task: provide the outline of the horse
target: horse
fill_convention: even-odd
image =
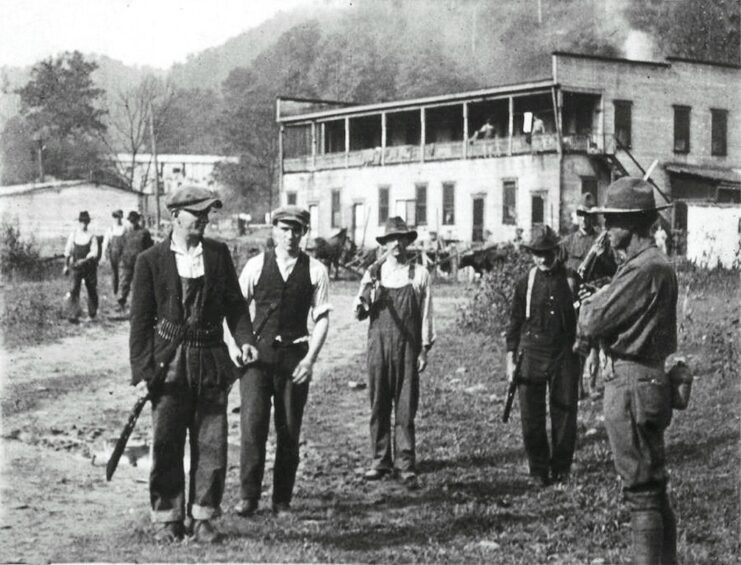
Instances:
[[[342,228],[333,236],[329,240],[319,237],[315,238],[314,243],[314,257],[323,263],[327,268],[330,275],[332,271],[330,267],[334,266],[335,270],[335,280],[339,275],[339,266],[341,262],[343,263],[355,254],[356,246],[347,235],[347,228]]]

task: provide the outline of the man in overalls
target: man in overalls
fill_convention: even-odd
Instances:
[[[507,376],[510,383],[515,377],[516,364],[520,364],[518,387],[524,444],[528,459],[531,479],[536,486],[545,486],[552,482],[568,482],[576,441],[578,396],[578,361],[572,350],[576,325],[572,294],[567,279],[566,269],[558,259],[559,238],[550,226],[533,226],[530,243],[522,246],[531,252],[534,264],[528,275],[516,283],[506,336],[507,350]],[[546,391],[550,408],[552,446],[549,446],[546,424]]]
[[[79,226],[70,234],[64,250],[65,264],[63,271],[65,275],[69,274],[71,268],[72,276],[72,287],[68,295],[67,314],[70,322],[77,323],[81,314],[79,299],[82,282],[84,281],[87,292],[88,315],[91,320],[95,319],[98,309],[97,272],[98,260],[100,256],[98,238],[88,229],[91,219],[88,211],[81,211],[78,216]]]
[[[118,298],[118,304],[121,311],[125,311],[133,277],[134,269],[138,255],[153,245],[153,241],[150,232],[140,224],[141,216],[137,211],[131,210],[127,216],[129,227],[124,235],[121,256],[121,277]]]
[[[225,320],[239,348],[239,364],[253,362],[257,356],[249,311],[241,295],[236,273],[228,247],[223,243],[203,237],[210,209],[221,207],[221,202],[209,191],[201,187],[185,186],[168,195],[167,207],[172,212],[172,232],[166,239],[139,255],[136,261],[132,292],[130,340],[130,358],[133,384],[144,383],[153,392],[152,411],[153,440],[150,479],[151,517],[157,527],[156,540],[171,542],[183,538],[185,517],[193,518],[193,534],[196,541],[210,543],[220,541],[220,535],[210,521],[219,515],[227,468],[227,395],[237,375],[224,342],[222,324]],[[187,432],[190,436],[190,476],[187,507],[183,461]]]
[[[112,288],[114,296],[118,295],[119,279],[119,267],[123,246],[123,237],[126,227],[123,222],[123,211],[119,209],[111,213],[114,220],[112,225],[106,232],[103,242],[103,257],[110,262],[112,274]]]
[[[605,205],[589,212],[603,214],[611,245],[617,251],[625,253],[625,258],[610,285],[583,301],[579,319],[580,332],[587,337],[601,340],[609,357],[605,380],[604,417],[616,469],[622,480],[624,499],[630,509],[633,534],[634,562],[638,564],[676,563],[676,520],[667,492],[668,475],[665,464],[664,432],[672,418],[671,387],[664,369],[665,360],[677,348],[676,311],[678,291],[676,275],[666,255],[657,248],[650,229],[658,217],[658,210],[667,206],[656,206],[652,185],[639,178],[623,177],[608,187]]]
[[[255,302],[255,331],[260,361],[247,369],[240,382],[241,410],[241,500],[235,512],[244,517],[250,517],[257,511],[262,488],[272,400],[277,441],[273,475],[272,511],[277,517],[289,514],[299,457],[300,430],[314,365],[327,335],[331,306],[328,301],[329,276],[324,265],[300,249],[301,238],[309,231],[310,213],[299,206],[285,206],[272,212],[274,248],[249,259],[238,279],[245,303]],[[315,326],[310,335],[306,323],[311,312]]]
[[[378,480],[395,471],[403,483],[410,489],[417,488],[415,441],[415,420],[419,396],[419,374],[427,367],[427,354],[435,340],[430,275],[422,266],[409,261],[407,248],[416,238],[417,232],[409,228],[401,217],[388,218],[384,235],[375,238],[384,248],[382,259],[367,270],[361,281],[360,293],[355,302],[356,316],[360,319],[369,318],[367,361],[371,407],[370,427],[372,463],[365,475],[366,480]],[[394,434],[391,426],[392,408],[394,413]]]

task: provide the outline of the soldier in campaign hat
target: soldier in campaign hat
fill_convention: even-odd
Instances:
[[[238,346],[240,364],[254,361],[257,355],[249,310],[242,297],[229,249],[225,244],[203,236],[210,210],[221,207],[221,201],[208,190],[200,187],[185,186],[168,195],[167,206],[172,215],[172,231],[166,239],[137,255],[132,290],[130,341],[130,356],[133,384],[144,383],[153,394],[152,409],[153,442],[150,481],[151,517],[157,527],[155,536],[158,540],[172,542],[184,537],[186,517],[193,520],[192,533],[196,541],[210,543],[222,539],[212,522],[220,513],[227,468],[227,393],[238,375],[230,359],[222,329],[224,320]],[[190,433],[190,463],[189,499],[186,506],[186,486],[183,462],[186,433]]]
[[[63,271],[65,275],[72,273],[72,287],[67,296],[65,308],[69,322],[77,323],[81,314],[79,299],[83,280],[87,291],[87,300],[88,314],[90,321],[96,318],[98,307],[97,276],[97,269],[100,256],[100,244],[97,237],[89,228],[91,220],[89,212],[85,210],[78,214],[78,225],[68,238],[64,251],[65,263]]]
[[[590,210],[589,214],[603,214],[611,245],[626,256],[610,284],[586,299],[589,290],[584,288],[579,323],[580,333],[602,343],[607,353],[609,374],[605,378],[604,417],[616,469],[622,480],[624,499],[630,509],[635,563],[676,563],[676,520],[667,492],[664,432],[672,418],[671,387],[664,369],[665,360],[677,347],[676,321],[677,279],[673,267],[665,255],[657,249],[650,232],[660,210],[671,204],[657,205],[652,185],[640,178],[624,177],[609,185],[605,205]]]
[[[575,446],[577,423],[578,391],[578,361],[572,350],[576,325],[572,293],[568,283],[566,269],[559,259],[560,238],[549,226],[535,225],[533,229],[530,241],[522,246],[532,254],[534,265],[527,275],[516,283],[506,335],[507,363],[507,379],[512,384],[519,364],[519,374],[517,382],[520,404],[523,439],[532,483],[536,486],[545,486],[553,482],[568,482]],[[546,401],[550,408],[552,442],[550,447],[546,427]]]
[[[435,340],[435,335],[430,276],[427,270],[409,260],[407,248],[417,237],[416,230],[409,228],[401,217],[392,217],[387,220],[384,233],[376,238],[384,251],[381,259],[368,269],[363,276],[355,303],[356,316],[361,320],[369,317],[367,361],[371,407],[370,430],[372,463],[365,475],[366,480],[378,480],[396,471],[400,480],[410,489],[417,489],[415,419],[419,396],[419,374],[427,367],[427,355]]]
[[[273,476],[272,511],[277,517],[289,514],[299,459],[300,430],[314,365],[328,333],[330,309],[328,272],[324,265],[301,250],[300,241],[309,229],[310,217],[308,210],[294,205],[279,207],[272,214],[274,248],[250,258],[238,279],[245,304],[255,303],[255,332],[260,361],[247,369],[240,382],[241,410],[241,499],[235,511],[241,516],[250,517],[257,511],[261,495],[272,401],[277,440]],[[310,314],[315,324],[310,333],[307,322]]]

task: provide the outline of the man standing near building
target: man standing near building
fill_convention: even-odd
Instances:
[[[407,247],[416,239],[417,231],[408,228],[402,217],[388,218],[384,235],[376,238],[384,252],[381,259],[364,274],[355,304],[356,315],[360,320],[370,317],[367,358],[371,407],[370,430],[372,463],[365,475],[366,480],[379,480],[395,471],[409,489],[417,489],[415,419],[419,396],[419,374],[427,367],[427,355],[435,340],[430,274],[426,270],[408,259]],[[392,429],[392,407],[395,425]]]
[[[227,456],[227,398],[229,389],[237,375],[224,342],[222,324],[224,320],[239,347],[239,364],[255,361],[257,356],[249,311],[241,295],[235,269],[228,248],[225,244],[203,237],[210,209],[221,207],[221,202],[207,189],[185,186],[170,194],[166,204],[172,215],[172,232],[166,239],[138,256],[133,281],[131,313],[130,354],[133,384],[145,383],[153,394],[152,409],[153,438],[150,489],[152,520],[158,527],[155,536],[160,541],[174,541],[183,537],[186,514],[194,519],[193,532],[196,541],[210,543],[219,541],[220,536],[210,521],[219,514],[225,484]],[[183,463],[186,433],[190,434],[190,471],[189,498],[186,511],[184,470]]]
[[[112,225],[106,232],[103,242],[103,257],[110,262],[112,274],[112,288],[114,297],[118,295],[119,281],[119,265],[123,248],[123,237],[126,227],[123,222],[123,211],[119,209],[113,212],[112,216],[114,220]]]
[[[633,534],[634,562],[639,564],[676,563],[676,521],[667,492],[668,477],[665,465],[664,432],[672,418],[671,387],[664,369],[665,358],[677,350],[676,309],[678,291],[676,275],[667,257],[658,250],[651,235],[651,228],[661,207],[656,205],[652,186],[643,179],[624,177],[609,186],[605,205],[589,212],[603,214],[611,245],[617,251],[626,255],[610,285],[583,301],[579,318],[580,332],[587,337],[602,341],[609,357],[604,403],[605,422],[616,469],[622,480],[624,498],[630,510]]]
[[[121,312],[125,312],[128,297],[134,273],[134,268],[138,255],[152,246],[153,242],[150,232],[140,224],[141,218],[140,214],[136,211],[130,211],[126,218],[130,224],[123,237],[121,259],[120,263],[121,269],[121,275],[120,286],[118,296],[118,304]]]
[[[84,281],[87,293],[88,316],[90,320],[95,319],[98,308],[97,277],[97,269],[100,252],[98,239],[89,229],[91,218],[87,211],[80,211],[78,218],[79,226],[70,234],[64,250],[65,264],[63,271],[65,275],[69,274],[71,268],[72,276],[72,288],[68,294],[67,315],[70,322],[77,323],[81,314],[79,299],[82,282]]]
[[[527,454],[531,479],[537,486],[547,486],[551,481],[564,483],[569,479],[576,439],[578,396],[578,361],[572,350],[576,326],[573,298],[567,279],[566,269],[558,259],[559,238],[549,226],[535,225],[530,242],[522,246],[531,252],[534,264],[528,275],[516,283],[506,335],[507,355],[507,377],[510,384],[515,379],[516,367],[520,367],[518,384],[524,445]],[[549,446],[546,424],[546,391],[550,410],[552,447]]]
[[[258,255],[248,261],[239,278],[242,294],[246,304],[255,301],[255,330],[260,361],[247,369],[240,383],[241,407],[241,500],[237,508],[238,515],[249,517],[257,510],[261,494],[272,399],[277,440],[273,477],[272,510],[277,516],[289,513],[299,458],[300,431],[314,366],[327,334],[331,307],[328,301],[329,276],[323,264],[300,250],[300,241],[308,230],[310,219],[309,211],[291,204],[272,212],[274,249]],[[314,322],[313,332],[309,334],[307,322],[310,311]]]

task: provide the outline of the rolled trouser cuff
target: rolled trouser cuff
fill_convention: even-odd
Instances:
[[[182,509],[173,509],[169,510],[151,510],[151,521],[155,523],[176,522],[183,521],[184,517]]]
[[[194,520],[209,520],[214,518],[220,515],[220,510],[217,508],[202,506],[194,504],[191,509],[191,514]]]

